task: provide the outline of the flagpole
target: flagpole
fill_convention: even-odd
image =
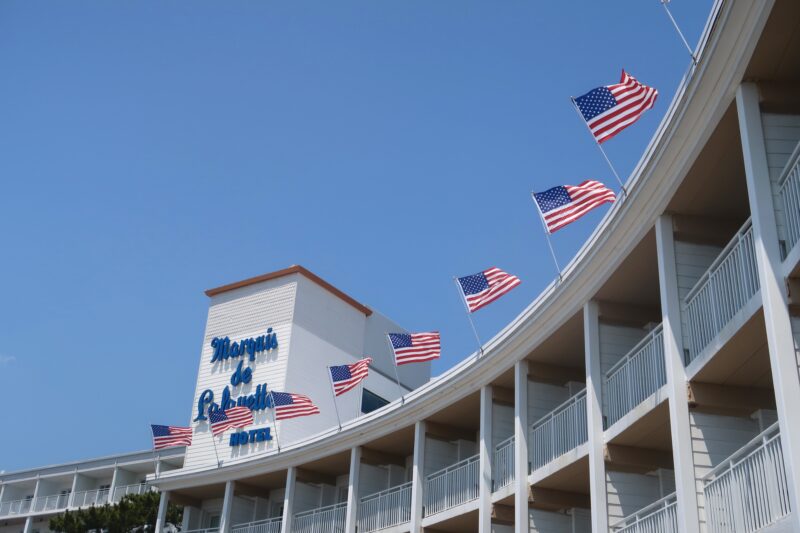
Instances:
[[[660,2],[664,8],[664,9],[683,43],[684,44],[692,59],[693,64],[697,66],[697,59],[695,55],[688,42],[684,36],[677,23],[670,11],[668,7],[669,0],[660,0]]]
[[[212,443],[214,448],[215,454],[217,460],[218,468],[221,467],[222,462],[220,461],[216,445],[216,437],[213,433],[213,429],[212,431],[211,426],[209,423],[209,428],[212,432]]]
[[[596,145],[600,151],[620,186],[623,193],[627,196],[627,192],[623,183],[619,175],[607,155],[602,146],[598,141],[581,112],[574,97],[570,97],[570,99],[576,112],[581,120],[586,126]]]
[[[272,406],[272,413],[273,427],[275,431],[275,439],[278,453],[280,451],[280,447],[278,435],[277,425],[277,421],[275,415],[275,406],[274,397],[270,389],[269,395]]]
[[[540,215],[540,219],[542,223],[546,238],[547,243],[556,267],[559,281],[562,281],[562,277],[561,270],[559,265],[553,248],[551,243],[550,234],[547,227],[542,211],[536,200],[534,191],[530,193],[535,206]]]
[[[336,400],[336,395],[334,391],[334,386],[332,377],[331,372],[331,367],[327,366],[328,375],[331,386],[331,393],[333,398],[333,402],[337,418],[338,426],[340,432],[342,428]]]
[[[473,321],[471,317],[471,313],[469,309],[463,289],[458,281],[458,280],[455,276],[453,279],[462,297],[462,300],[465,306],[465,310],[470,324],[479,348],[479,354],[483,355],[484,351],[478,334]]]
[[[397,361],[397,357],[395,352],[394,347],[391,341],[391,337],[387,333],[386,337],[389,344],[390,349],[393,355],[394,371],[399,392],[400,392],[401,401],[401,405],[405,404],[404,403],[404,391],[401,385],[399,377]]]

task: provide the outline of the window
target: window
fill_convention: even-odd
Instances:
[[[389,401],[364,388],[362,393],[361,412],[365,414],[372,412],[389,403]]]
[[[209,524],[209,528],[218,528],[220,524],[221,516],[222,515],[213,515],[210,517]]]

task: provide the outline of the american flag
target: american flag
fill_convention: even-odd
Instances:
[[[367,377],[369,370],[369,366],[372,362],[372,358],[367,357],[358,361],[354,364],[333,366],[329,367],[330,374],[335,396],[340,395],[354,388],[363,380]]]
[[[658,95],[658,90],[642,84],[623,70],[620,82],[614,85],[598,87],[579,97],[574,100],[597,142],[602,143],[610,139],[628,126],[637,121],[646,110],[652,108]]]
[[[520,284],[521,282],[517,277],[509,274],[495,267],[492,267],[482,272],[464,277],[457,278],[460,287],[470,313],[474,312],[494,301]]]
[[[252,412],[248,407],[238,406],[224,411],[220,410],[215,411],[208,416],[211,423],[211,429],[214,436],[221,434],[230,428],[241,428],[246,426],[252,424],[254,420]]]
[[[302,395],[290,393],[272,391],[271,394],[275,410],[275,420],[282,420],[297,417],[319,414],[319,408],[315,406],[309,397]]]
[[[547,228],[547,233],[552,233],[576,220],[594,208],[606,203],[613,203],[616,198],[614,192],[606,187],[602,183],[592,180],[587,180],[576,186],[568,185],[554,187],[543,192],[532,194]]]
[[[425,332],[423,333],[389,333],[388,335],[394,352],[396,365],[400,365],[410,363],[427,361],[439,358],[441,353],[440,332]]]
[[[159,450],[165,448],[177,446],[189,446],[192,442],[192,429],[189,427],[182,427],[159,425],[151,424],[153,439],[153,445],[155,450]]]

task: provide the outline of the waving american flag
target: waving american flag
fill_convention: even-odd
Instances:
[[[520,284],[521,282],[517,277],[507,273],[495,267],[492,267],[482,272],[475,274],[458,278],[457,280],[470,314],[494,301]]]
[[[396,365],[400,365],[417,362],[429,361],[440,357],[441,349],[441,341],[439,332],[426,332],[422,333],[390,333],[388,334],[395,357]]]
[[[153,437],[153,445],[155,450],[159,450],[164,448],[178,446],[189,446],[192,442],[192,429],[189,427],[183,427],[159,425],[151,425]]]
[[[313,403],[309,397],[302,395],[290,393],[271,391],[271,395],[275,411],[275,419],[280,420],[289,419],[302,416],[306,416],[320,413],[319,408]]]
[[[218,435],[230,428],[241,428],[246,426],[252,424],[254,420],[252,412],[248,407],[238,406],[224,411],[220,410],[214,411],[208,416],[211,423],[211,431],[214,436]]]
[[[546,227],[548,233],[552,233],[576,220],[591,210],[605,203],[611,203],[615,201],[616,197],[613,191],[609,189],[601,183],[593,180],[587,180],[576,186],[568,185],[554,187],[543,192],[532,194]]]
[[[340,395],[354,388],[368,376],[369,366],[372,362],[372,358],[367,357],[358,361],[354,364],[333,366],[329,367],[330,376],[334,391],[335,396]]]

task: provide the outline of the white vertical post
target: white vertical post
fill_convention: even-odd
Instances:
[[[183,509],[183,513],[181,531],[191,531],[191,525],[193,520],[193,516],[195,513],[195,508],[187,505]]]
[[[678,292],[674,238],[672,216],[663,214],[656,222],[656,233],[660,296],[662,311],[662,331],[668,394],[675,483],[676,488],[678,526],[680,531],[690,533],[699,531],[699,516],[687,395],[687,382],[683,357],[684,352],[681,321],[680,300]]]
[[[424,467],[425,461],[426,424],[424,420],[418,421],[415,426],[413,462],[412,481],[411,512],[411,517],[410,530],[414,532],[422,531],[421,523],[423,515],[425,475]]]
[[[113,469],[112,479],[109,488],[109,493],[107,499],[107,503],[113,503],[113,499],[116,488],[117,488],[119,467],[115,464],[114,471]]]
[[[25,521],[24,527],[23,529],[23,533],[30,533],[32,532],[32,528],[33,518],[30,516],[28,516]]]
[[[293,504],[295,493],[297,473],[296,467],[292,466],[287,470],[287,478],[284,497],[284,503],[281,527],[281,533],[289,533],[292,531],[293,513]]]
[[[231,529],[232,511],[234,496],[235,481],[230,480],[226,482],[225,487],[222,510],[220,518],[219,533],[229,533]]]
[[[79,476],[77,468],[76,468],[73,475],[73,479],[71,487],[70,492],[67,499],[67,507],[72,507],[74,502],[74,496],[77,488],[78,476]]]
[[[346,516],[345,533],[355,533],[356,529],[358,514],[358,505],[360,466],[362,451],[361,447],[353,447],[351,451],[348,490]]]
[[[163,533],[166,522],[166,520],[170,491],[162,491],[161,493],[157,517],[155,527],[155,533]]]
[[[796,423],[796,410],[800,402],[800,383],[788,308],[788,297],[785,281],[780,272],[781,262],[770,179],[760,111],[758,89],[754,83],[743,83],[737,90],[736,98],[747,185],[752,221],[754,245],[758,271],[772,377],[776,401],[781,438],[794,524],[792,529],[800,530],[800,456],[800,424]]]
[[[480,396],[480,432],[479,455],[479,471],[480,475],[479,490],[479,533],[491,533],[492,489],[492,461],[493,457],[492,432],[492,411],[493,403],[491,386],[486,386],[481,389]]]
[[[528,419],[528,360],[522,360],[515,363],[514,372],[515,387],[514,392],[514,409],[515,413],[514,422],[515,440],[514,444],[515,492],[515,508],[514,513],[515,533],[529,532],[529,494],[528,476],[529,472],[528,437],[529,424]]]
[[[599,311],[597,302],[589,301],[584,307],[584,317],[585,365],[587,374],[586,389],[588,442],[589,450],[589,465],[592,531],[604,532],[609,530],[608,521],[606,473],[604,458],[604,453],[602,399],[602,374],[600,358],[599,319]]]

